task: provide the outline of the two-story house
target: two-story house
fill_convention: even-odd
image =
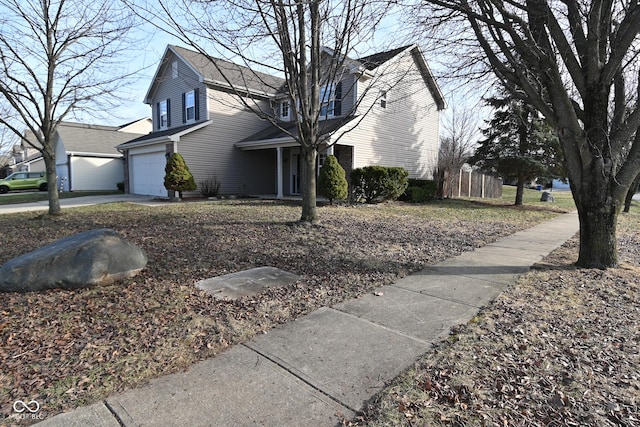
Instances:
[[[294,139],[296,112],[285,93],[283,79],[225,61],[211,58],[188,49],[169,45],[144,99],[152,107],[153,129],[151,133],[118,146],[126,158],[126,187],[129,193],[159,196],[166,196],[167,192],[163,185],[164,169],[168,155],[175,152],[181,153],[194,176],[196,183],[215,176],[220,183],[222,194],[251,194],[294,195],[300,193],[300,148]],[[345,62],[339,79],[321,89],[321,115],[320,132],[326,135],[326,146],[319,152],[319,168],[327,154],[334,154],[347,173],[354,168],[370,165],[403,166],[415,178],[431,178],[437,162],[440,111],[445,108],[445,102],[419,47],[412,45]]]

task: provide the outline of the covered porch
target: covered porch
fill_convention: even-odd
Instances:
[[[295,200],[300,198],[301,192],[301,171],[302,167],[301,158],[301,147],[292,139],[288,141],[281,141],[272,145],[249,143],[243,142],[235,145],[243,151],[268,150],[270,151],[275,150],[275,179],[276,199],[290,199]],[[345,170],[348,179],[350,171],[353,169],[353,146],[338,144],[327,146],[325,143],[319,150],[316,171],[318,175],[325,159],[329,155],[335,155],[341,165]],[[261,197],[271,198],[271,195],[258,195]]]
[[[301,192],[301,147],[294,137],[297,133],[297,124],[292,121],[269,126],[260,132],[234,145],[242,151],[275,150],[275,177],[276,199],[282,199],[286,196],[299,196]],[[334,136],[339,133],[341,128],[351,121],[353,117],[323,120],[319,124],[319,134],[324,136],[324,142],[318,150],[318,159],[315,173],[319,173],[327,155],[335,155],[339,163],[345,170],[348,179],[354,163],[354,146],[342,140],[340,144],[335,143]]]

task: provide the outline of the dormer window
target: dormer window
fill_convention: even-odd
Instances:
[[[290,114],[290,105],[289,101],[283,101],[280,105],[280,117],[283,119],[288,119]]]

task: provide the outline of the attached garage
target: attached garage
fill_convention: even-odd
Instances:
[[[132,149],[129,153],[129,191],[133,194],[157,196],[158,197],[167,197],[168,193],[164,185],[164,180],[166,160],[164,145],[159,152],[157,148],[151,152],[149,148],[136,150]]]
[[[124,181],[123,161],[121,157],[114,158],[104,157],[99,157],[77,156],[69,156],[70,170],[71,191],[81,191],[98,190],[113,191],[117,190],[117,184]]]

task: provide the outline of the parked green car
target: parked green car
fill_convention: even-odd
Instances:
[[[0,180],[0,194],[3,194],[13,190],[18,190],[37,189],[41,191],[47,191],[47,180],[44,172],[15,172],[4,179]]]

